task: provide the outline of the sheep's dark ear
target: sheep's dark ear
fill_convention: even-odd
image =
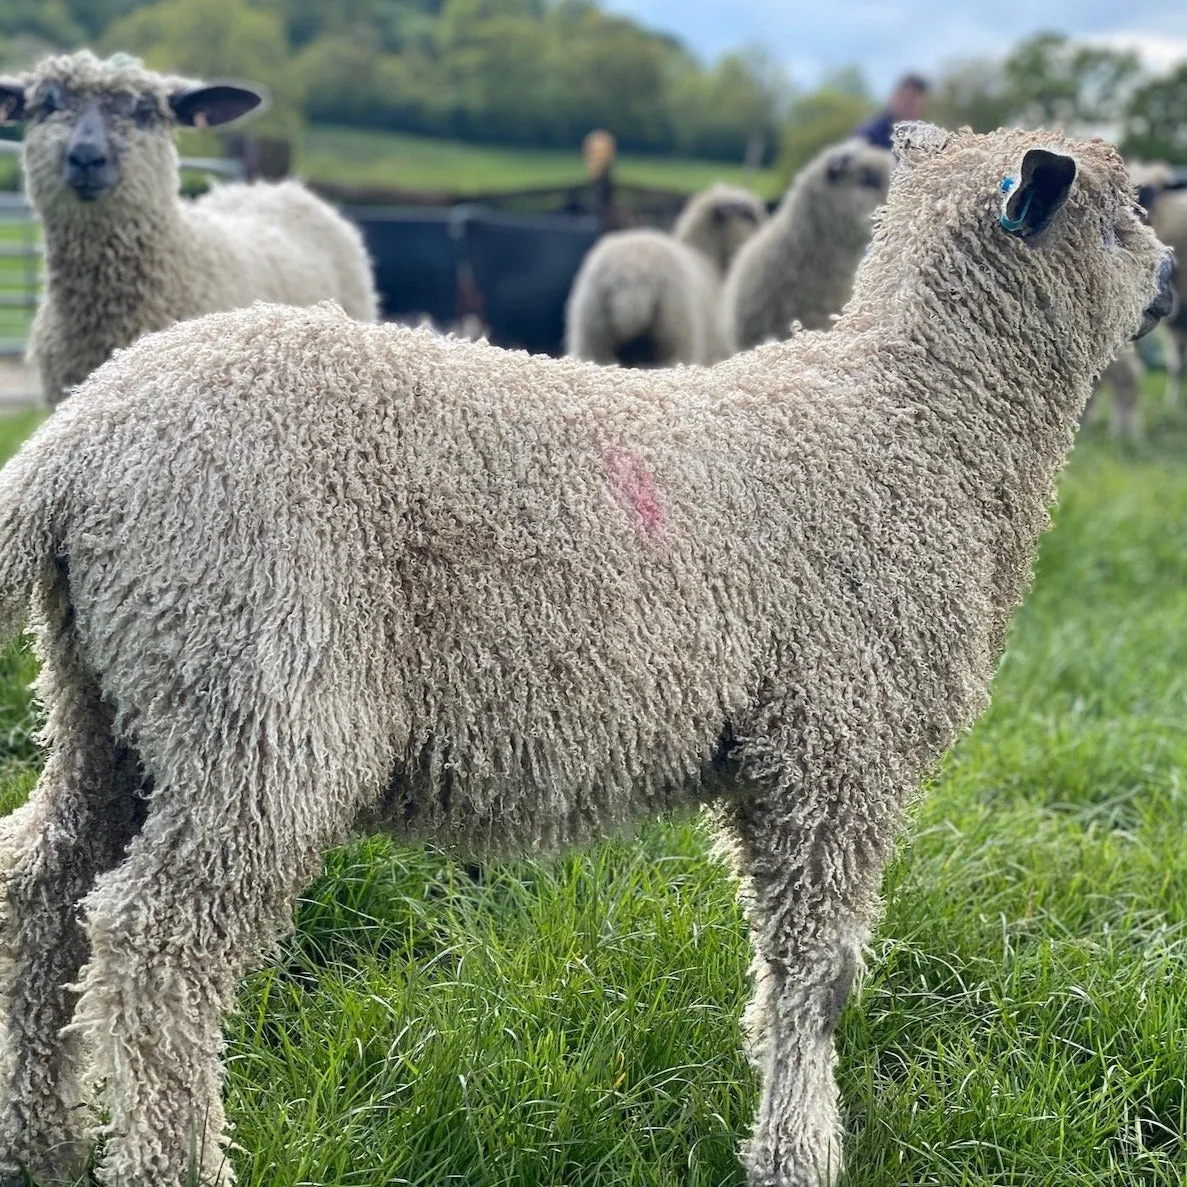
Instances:
[[[1148,215],[1158,195],[1158,187],[1151,183],[1144,183],[1137,186],[1137,201],[1139,206],[1141,206],[1147,217],[1144,221],[1148,221]]]
[[[170,98],[170,105],[179,123],[186,126],[203,127],[214,127],[228,123],[254,110],[264,102],[264,96],[253,89],[237,84],[221,83],[201,86],[173,94]]]
[[[1044,230],[1067,199],[1077,171],[1075,159],[1067,155],[1042,149],[1031,149],[1024,155],[1019,182],[1006,188],[1007,195],[1000,221],[1006,231],[1021,238],[1028,238]]]
[[[25,85],[9,80],[0,80],[0,125],[16,123],[25,119]]]

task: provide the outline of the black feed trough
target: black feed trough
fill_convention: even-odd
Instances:
[[[565,215],[521,215],[461,207],[456,213],[464,255],[480,304],[477,311],[490,328],[490,339],[498,345],[557,355],[563,353],[564,307],[580,262],[601,233],[596,217]]]
[[[437,325],[448,325],[466,313],[475,313],[487,324],[491,341],[501,346],[557,355],[563,352],[564,308],[577,268],[599,234],[599,221],[593,216],[502,213],[475,206],[453,208],[355,207],[347,212],[360,227],[373,262],[384,317],[411,320],[427,313]]]
[[[361,229],[368,252],[372,259],[382,315],[389,319],[413,319],[425,313],[439,324],[451,323],[458,314],[458,256],[452,225],[452,208],[374,207],[353,207],[345,211]]]

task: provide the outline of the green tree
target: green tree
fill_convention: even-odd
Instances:
[[[813,157],[827,146],[847,138],[872,109],[872,103],[866,98],[826,89],[820,89],[799,97],[791,104],[782,138],[779,167],[789,179]]]
[[[292,134],[300,125],[301,86],[292,69],[282,21],[277,14],[252,7],[244,0],[164,0],[132,12],[109,26],[102,42],[107,51],[125,50],[138,54],[153,68],[204,78],[238,78],[263,84],[270,91],[271,109],[255,126],[275,133]]]
[[[769,149],[777,143],[781,116],[787,102],[785,76],[760,51],[724,55],[709,71],[689,56],[683,55],[670,74],[668,100],[675,136],[675,148],[688,155],[742,160],[752,137],[759,137]]]
[[[1072,42],[1063,34],[1045,31],[1022,41],[1004,60],[1003,75],[1014,121],[1030,126],[1052,126],[1075,130],[1114,122],[1122,116],[1129,95],[1141,80],[1142,69],[1139,57],[1134,52]]]
[[[1187,64],[1183,64],[1167,75],[1151,80],[1136,90],[1130,98],[1125,117],[1122,150],[1127,156],[1149,161],[1162,160],[1176,164],[1187,164]]]
[[[570,140],[576,140],[593,127],[602,127],[614,133],[622,149],[666,151],[674,141],[671,113],[667,100],[667,79],[672,55],[677,52],[670,41],[654,37],[626,19],[605,16],[593,5],[568,4],[552,13],[554,36],[549,100]]]
[[[928,118],[942,126],[955,129],[967,126],[978,132],[988,132],[1011,122],[1019,105],[1018,97],[1012,94],[1001,62],[992,58],[980,57],[955,62],[943,69],[936,81],[928,103]]]

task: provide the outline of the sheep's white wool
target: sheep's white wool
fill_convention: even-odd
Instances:
[[[639,372],[517,354],[420,331],[351,321],[330,304],[304,310],[261,304],[188,322],[142,340],[103,365],[0,473],[0,627],[33,610],[50,757],[28,804],[0,823],[0,982],[8,1028],[0,1058],[0,1165],[25,1164],[47,1179],[71,1177],[89,1153],[74,1099],[96,1083],[105,1144],[97,1175],[110,1187],[181,1187],[191,1166],[205,1185],[232,1182],[220,1085],[220,1022],[241,975],[264,958],[326,847],[370,825],[481,850],[545,851],[600,835],[655,812],[713,802],[750,918],[756,992],[747,1016],[762,1095],[744,1154],[752,1187],[822,1187],[842,1161],[832,1034],[878,911],[878,886],[904,807],[929,769],[982,709],[1010,615],[1023,594],[1054,482],[1093,380],[1157,305],[1167,258],[1151,230],[1136,219],[1122,161],[1102,142],[1056,141],[1075,182],[1046,202],[1041,243],[1002,230],[997,185],[1047,134],[955,134],[904,154],[847,307],[831,333],[807,331],[709,367]],[[1127,250],[1104,249],[1102,226],[1114,225]]]
[[[262,299],[300,305],[335,299],[353,316],[374,321],[377,307],[370,264],[357,228],[296,181],[219,186],[195,201],[180,199],[178,159],[172,138],[170,96],[200,84],[151,72],[125,54],[102,61],[86,50],[71,55],[46,58],[22,78],[30,118],[24,137],[22,160],[29,198],[42,224],[45,249],[44,292],[31,329],[28,357],[38,370],[45,399],[54,406],[116,349],[180,320]],[[124,94],[155,100],[158,119],[149,125],[130,114],[113,117],[108,129],[120,172],[119,182],[102,200],[85,202],[65,183],[62,165],[73,120],[43,111],[40,101],[51,84],[64,89],[77,107],[85,99]]]
[[[689,200],[671,235],[646,228],[607,234],[590,250],[576,276],[566,308],[566,352],[572,356],[604,364],[635,366],[670,366],[679,363],[709,364],[727,354],[720,332],[718,310],[721,283],[732,257],[767,217],[764,205],[751,192],[718,184]]]
[[[770,221],[740,249],[728,273],[721,301],[722,332],[730,351],[744,350],[765,341],[789,338],[794,322],[807,329],[827,329],[848,299],[859,262],[871,237],[873,211],[885,199],[892,163],[891,153],[861,141],[850,141],[826,149],[800,171]]]

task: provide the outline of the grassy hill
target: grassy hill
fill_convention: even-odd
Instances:
[[[295,171],[308,180],[342,184],[445,191],[464,194],[581,183],[585,176],[580,150],[546,150],[483,146],[398,133],[313,125],[304,129],[295,147]],[[719,162],[621,155],[614,174],[622,182],[693,193],[717,180],[748,186],[768,198],[780,192],[780,176],[773,168],[754,172]]]

